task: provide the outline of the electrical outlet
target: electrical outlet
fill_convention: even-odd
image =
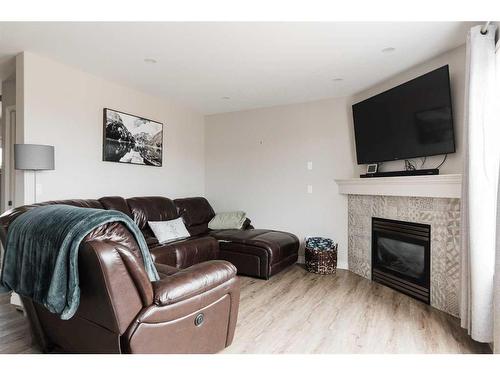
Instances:
[[[313,186],[311,185],[307,185],[307,192],[308,194],[312,194],[313,192]]]
[[[312,161],[308,161],[307,164],[307,168],[308,170],[312,170],[313,169],[313,165]]]

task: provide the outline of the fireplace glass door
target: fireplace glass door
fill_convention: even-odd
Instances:
[[[428,303],[430,286],[430,229],[429,225],[376,218],[372,218],[372,279],[394,288]]]

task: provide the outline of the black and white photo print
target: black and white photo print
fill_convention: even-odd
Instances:
[[[163,134],[163,124],[158,122],[114,110],[108,108],[104,108],[104,117],[103,160],[106,161],[153,166],[162,167]]]

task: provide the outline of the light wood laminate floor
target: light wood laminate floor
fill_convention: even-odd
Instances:
[[[411,298],[345,270],[338,270],[336,275],[317,275],[309,273],[300,265],[295,265],[266,281],[243,277],[238,323],[233,344],[223,353],[481,353],[490,352],[489,346],[473,341],[460,326],[458,319]]]
[[[0,354],[29,353],[37,353],[37,350],[31,346],[31,337],[29,332],[28,323],[24,315],[10,304],[10,294],[0,294]]]
[[[473,342],[459,326],[459,321],[455,318],[388,288],[360,277],[348,271],[341,270],[334,276],[322,276],[308,273],[299,265],[295,265],[266,281],[241,276],[242,287],[239,316],[234,341],[223,353],[481,353],[490,352],[489,346]],[[23,315],[8,303],[8,297],[0,294],[0,353],[37,353],[36,349],[31,347],[27,322]]]

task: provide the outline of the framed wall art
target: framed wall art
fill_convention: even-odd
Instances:
[[[163,143],[163,124],[159,122],[107,108],[104,108],[103,115],[104,128],[103,133],[103,160],[105,161],[162,167]]]

